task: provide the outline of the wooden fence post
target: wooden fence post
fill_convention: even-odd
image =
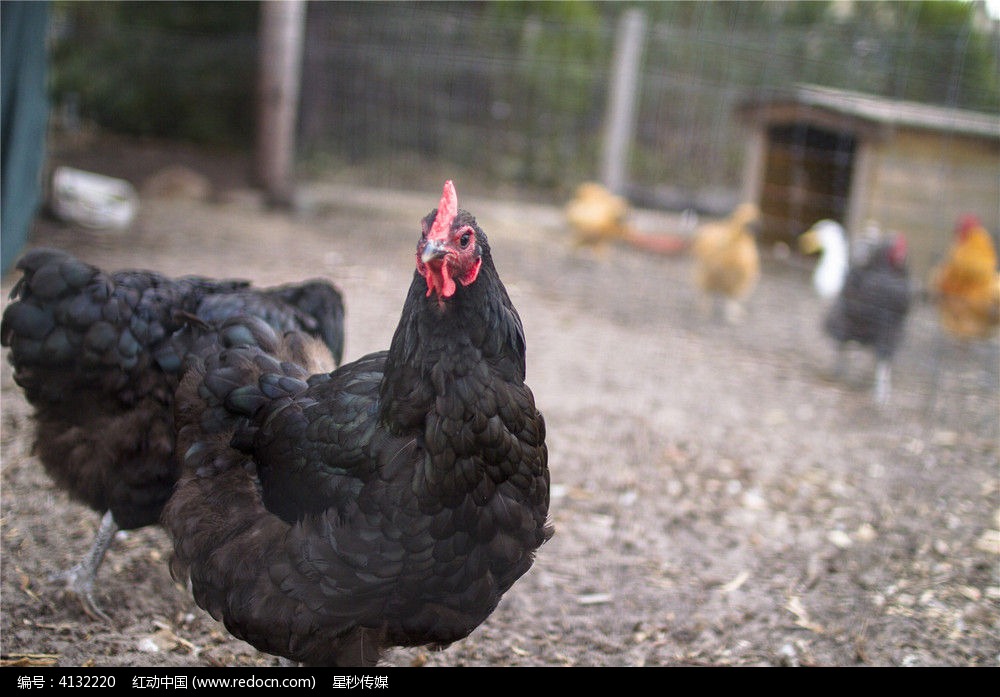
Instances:
[[[302,0],[266,0],[261,2],[258,88],[257,95],[258,99],[256,141],[256,179],[264,189],[269,205],[284,207],[292,205],[294,197],[295,132],[297,120],[306,3]]]

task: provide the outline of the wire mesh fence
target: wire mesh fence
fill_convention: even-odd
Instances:
[[[736,194],[745,159],[746,128],[734,116],[735,105],[753,93],[800,83],[815,83],[885,97],[997,113],[1000,100],[996,77],[1000,47],[1000,31],[981,3],[720,2],[424,3],[310,2],[307,7],[298,139],[299,161],[315,170],[366,164],[374,184],[410,185],[431,162],[446,162],[495,183],[508,183],[561,197],[581,180],[601,177],[621,20],[630,12],[642,17],[634,111],[622,164],[630,193],[641,202],[674,207],[727,208]],[[126,131],[247,145],[253,140],[256,3],[134,3],[59,3],[54,18],[54,96],[57,103],[77,105],[84,116]]]
[[[354,163],[407,153],[420,160],[440,159],[466,166],[494,179],[565,191],[580,181],[600,176],[619,20],[630,6],[616,3],[587,5],[591,11],[543,11],[503,12],[491,5],[436,3],[386,7],[347,3],[314,3],[309,8],[303,89],[300,143],[304,155],[322,154]],[[981,74],[998,54],[997,24],[958,24],[931,34],[922,26],[920,3],[892,8],[862,7],[840,17],[835,3],[637,3],[642,25],[636,111],[625,170],[634,198],[669,206],[726,209],[736,196],[744,163],[746,130],[734,115],[737,104],[756,92],[801,83],[818,83],[893,98],[917,99],[949,106],[996,111],[997,88]],[[382,175],[388,184],[404,184],[394,172],[390,161]]]

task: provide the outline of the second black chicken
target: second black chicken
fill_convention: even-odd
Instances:
[[[343,345],[343,303],[338,289],[322,279],[261,290],[244,281],[195,277],[171,278],[149,271],[129,270],[107,273],[60,250],[36,249],[26,253],[16,266],[22,275],[14,287],[0,327],[0,342],[8,348],[15,379],[33,408],[36,431],[33,449],[50,477],[75,500],[103,514],[96,538],[84,560],[60,576],[90,615],[107,619],[92,597],[96,573],[116,531],[155,524],[180,472],[174,453],[173,401],[184,355],[201,332],[235,315],[257,316],[278,331],[299,330],[322,339],[330,367],[339,362]]]

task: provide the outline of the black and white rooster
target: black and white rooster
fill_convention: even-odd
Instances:
[[[842,227],[834,221],[824,219],[800,236],[800,248],[807,253],[821,251],[822,256],[813,277],[818,294],[833,301],[824,318],[823,330],[837,345],[836,377],[842,378],[846,371],[846,356],[848,344],[854,343],[868,347],[874,352],[875,362],[874,400],[879,406],[886,405],[890,398],[892,362],[903,338],[906,321],[913,300],[907,263],[906,237],[899,233],[880,241],[866,240],[864,252],[850,255]]]

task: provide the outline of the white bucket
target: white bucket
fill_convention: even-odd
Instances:
[[[60,165],[53,174],[51,199],[53,212],[63,220],[93,229],[121,229],[127,227],[134,219],[138,210],[139,198],[135,188],[127,181]]]

